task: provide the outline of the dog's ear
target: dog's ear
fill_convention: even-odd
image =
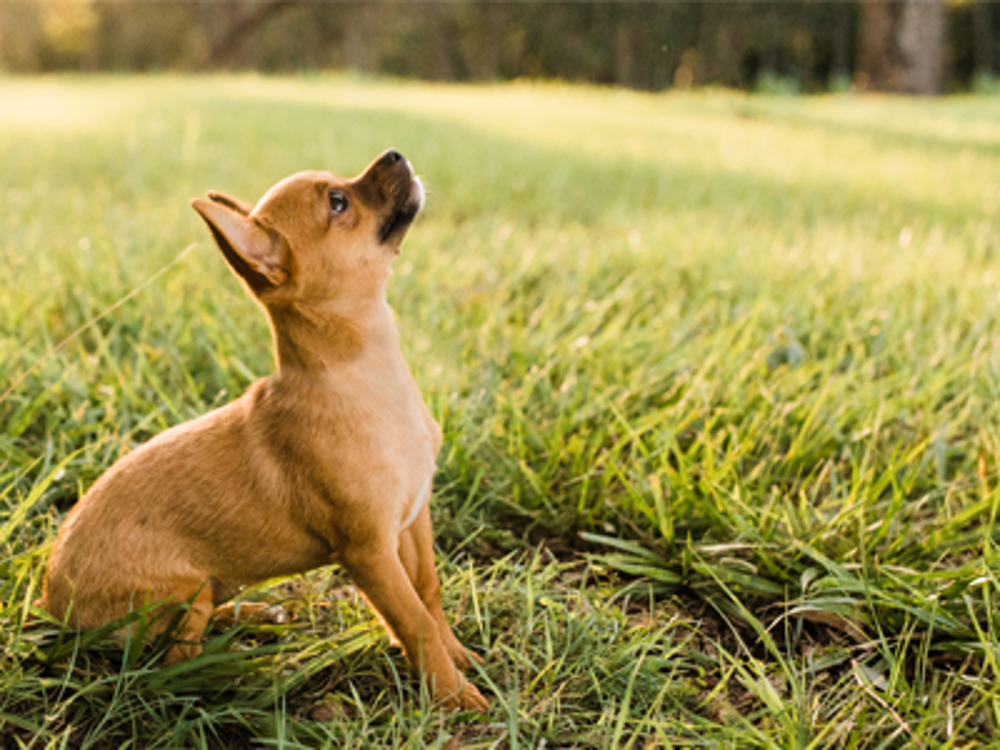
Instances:
[[[245,216],[249,215],[253,209],[253,205],[234,197],[220,191],[209,191],[207,194],[209,199],[213,202],[226,206]]]
[[[288,277],[286,266],[287,254],[284,240],[276,233],[259,224],[256,220],[227,206],[201,199],[192,199],[191,204],[206,222],[227,261],[236,273],[246,281],[253,291],[258,293],[277,286],[284,282]]]

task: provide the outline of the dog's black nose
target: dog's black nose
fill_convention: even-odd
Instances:
[[[403,155],[398,151],[394,149],[388,149],[383,155],[381,159],[382,164],[387,167],[390,167],[404,160]]]

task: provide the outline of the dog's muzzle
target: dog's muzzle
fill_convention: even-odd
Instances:
[[[425,195],[423,185],[404,156],[397,151],[389,149],[373,163],[366,172],[363,179],[368,177],[370,172],[376,184],[381,183],[382,193],[385,197],[389,210],[379,227],[379,240],[383,245],[399,240],[423,206]]]

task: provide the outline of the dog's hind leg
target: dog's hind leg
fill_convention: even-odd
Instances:
[[[164,664],[169,665],[199,656],[202,649],[201,643],[206,626],[214,608],[212,586],[207,582],[199,582],[194,586],[186,586],[175,590],[175,599],[179,601],[191,600],[186,613],[174,635],[175,641],[168,650],[164,658]]]
[[[453,632],[442,607],[440,579],[434,561],[432,530],[429,508],[426,503],[414,521],[400,536],[399,552],[400,558],[413,585],[428,611],[436,622],[442,642],[458,669],[467,670],[470,666],[470,659],[481,664],[481,658],[468,650],[459,642]]]

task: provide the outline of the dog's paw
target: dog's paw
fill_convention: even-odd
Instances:
[[[456,642],[457,648],[453,650],[449,647],[449,653],[456,667],[462,671],[467,671],[472,668],[472,664],[482,665],[484,661],[482,657],[475,653],[467,649]]]
[[[480,665],[483,663],[483,658],[464,647],[449,630],[444,639],[446,649],[453,662],[458,669],[462,671],[468,671],[471,667],[473,663]]]
[[[216,608],[212,615],[212,619],[221,624],[232,625],[249,622],[273,624],[285,624],[291,620],[291,614],[281,605],[273,605],[263,602],[228,602]]]
[[[471,683],[466,680],[462,679],[460,683],[458,695],[452,696],[452,701],[456,702],[458,707],[464,710],[472,710],[484,713],[488,712],[489,708],[488,702],[478,689]]]

